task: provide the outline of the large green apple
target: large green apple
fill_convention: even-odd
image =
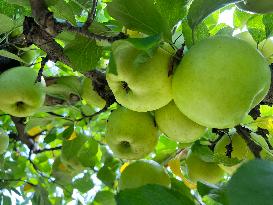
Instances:
[[[0,131],[0,155],[4,153],[5,153],[5,152],[7,149],[9,145],[9,137],[1,128]]]
[[[195,182],[200,181],[211,183],[213,184],[218,182],[222,179],[224,175],[224,171],[215,163],[211,162],[206,162],[201,159],[195,154],[191,152],[190,152],[186,160],[187,170],[188,170],[188,174],[191,180]]]
[[[235,37],[245,41],[252,45],[254,48],[257,48],[257,44],[253,37],[252,36],[248,31],[244,31],[244,32],[239,33],[234,36]]]
[[[232,143],[232,147],[231,158],[236,158],[243,161],[247,160],[252,158],[253,155],[248,147],[248,146],[245,141],[239,134],[235,133],[229,137],[228,135],[224,135],[217,143],[214,149],[214,153],[226,156],[226,151],[227,151],[226,147],[229,143],[230,145],[230,139]],[[237,168],[242,164],[240,163],[233,166],[225,166],[221,164],[219,164],[220,167],[228,173],[231,174],[235,171],[237,170]]]
[[[177,107],[173,101],[172,100],[169,104],[155,111],[155,119],[158,126],[161,131],[167,135],[170,139],[183,143],[188,143],[193,142],[200,138],[203,133],[204,133],[206,128],[194,122],[184,115]]]
[[[120,191],[121,190],[126,189],[135,188],[146,185],[147,184],[156,184],[168,187],[170,186],[170,179],[164,168],[161,165],[154,161],[150,160],[141,160],[130,163],[121,174],[118,185]]]
[[[266,60],[256,49],[246,42],[234,37],[220,36],[216,36],[204,40],[193,46],[185,55],[176,70],[173,77],[173,93],[174,101],[178,108],[189,118],[199,124],[211,128],[228,128],[233,127],[241,122],[251,109],[261,101],[265,96],[269,89],[271,81],[271,76],[270,69]]]
[[[45,85],[44,81],[40,83],[41,82],[35,82],[37,77],[37,73],[33,69],[26,67],[16,67],[6,71],[0,75],[0,109],[4,112],[17,117],[24,117],[29,116],[33,114],[43,105],[45,97],[45,93],[44,89]]]
[[[82,81],[81,96],[87,103],[88,104],[95,106],[101,109],[106,105],[106,101],[95,91],[91,80],[90,78],[84,77]]]
[[[273,1],[271,0],[246,0],[243,2],[241,2],[237,4],[237,7],[243,10],[256,13],[272,13],[273,11]]]
[[[123,107],[119,107],[119,108],[112,112],[108,119],[108,122],[106,126],[106,141],[109,146],[115,155],[120,158],[125,159],[139,159],[144,157],[153,151],[157,143],[158,138],[157,135],[157,129],[153,117],[149,113],[145,113],[132,111]]]
[[[132,44],[124,40],[113,42],[113,58],[115,62],[117,74],[110,73],[109,70],[106,76],[108,83],[117,101],[126,108],[136,111],[143,112],[154,110],[159,108],[169,103],[172,99],[171,88],[171,77],[168,75],[169,65],[171,57],[170,51],[165,46],[164,48],[160,47],[156,50],[152,56],[144,55],[144,52],[135,48]]]

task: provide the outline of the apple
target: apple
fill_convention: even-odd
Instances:
[[[151,57],[143,51],[137,49],[129,42],[125,40],[121,40],[113,43],[112,49],[113,51],[113,58],[116,65],[117,74],[107,72],[106,77],[108,83],[118,103],[119,103],[125,107],[134,111],[143,112],[155,110],[169,103],[172,99],[171,88],[171,76],[168,76],[169,65],[171,57],[171,54],[167,46],[158,48]]]
[[[188,174],[189,178],[194,182],[201,181],[213,184],[218,182],[222,179],[224,175],[224,171],[215,163],[211,162],[206,162],[199,158],[198,155],[194,154],[195,153],[190,152],[186,159],[186,162]]]
[[[273,39],[271,38],[266,39],[259,43],[258,45],[258,47],[256,42],[248,31],[245,31],[235,35],[234,37],[236,37],[242,40],[244,40],[251,44],[254,48],[258,48],[259,50],[267,60],[269,64],[272,64],[273,62]]]
[[[39,82],[35,82],[37,77],[37,73],[33,69],[26,67],[17,67],[9,69],[0,75],[0,109],[4,112],[17,117],[24,117],[32,115],[43,105],[45,97],[45,90],[44,92],[45,85],[45,81]]]
[[[262,53],[267,60],[269,64],[272,64],[273,62],[273,39],[271,38],[270,38],[263,40],[260,44],[259,42],[258,48]]]
[[[271,0],[246,0],[242,2],[236,4],[238,8],[239,8],[246,11],[257,13],[262,13],[260,14],[267,13],[272,13],[273,11],[273,1]]]
[[[194,122],[184,115],[177,107],[173,101],[172,100],[169,104],[155,111],[155,119],[158,126],[160,130],[164,133],[172,140],[183,143],[190,143],[195,141],[200,138],[203,133],[205,132],[206,128]]]
[[[130,163],[121,174],[118,185],[119,190],[134,188],[135,188],[149,184],[156,184],[168,187],[170,187],[171,182],[169,177],[165,170],[161,165],[154,161],[150,160],[141,160]]]
[[[248,31],[244,31],[244,32],[239,33],[234,36],[235,37],[245,41],[252,45],[254,48],[257,48],[257,44],[253,37],[252,36]]]
[[[8,148],[9,144],[9,137],[1,128],[0,130],[0,155],[4,153],[5,153]]]
[[[236,158],[243,161],[253,158],[253,155],[248,147],[248,146],[245,141],[239,134],[235,133],[235,134],[230,135],[230,138],[228,135],[224,135],[217,143],[214,149],[214,153],[226,156],[226,150],[227,152],[226,146],[230,143],[230,139],[232,143],[232,147],[231,158]],[[220,167],[228,173],[231,174],[233,174],[241,164],[242,163],[240,163],[233,166],[225,166],[221,164],[219,164]]]
[[[101,109],[105,107],[106,103],[106,101],[95,91],[93,86],[92,81],[90,78],[84,77],[82,81],[81,91],[81,95],[82,99],[86,101],[87,103],[88,104],[97,107]]]
[[[248,43],[235,37],[221,36],[215,36],[204,40],[193,46],[185,55],[175,71],[172,84],[174,101],[180,111],[190,119],[201,125],[211,128],[231,128],[238,124],[247,116],[248,112],[264,98],[269,89],[271,81],[271,73],[267,62],[260,52],[259,52]]]
[[[157,133],[157,129],[155,125],[153,117],[148,113],[138,112],[132,111],[123,107],[119,107],[119,108],[113,111],[109,117],[106,127],[106,142],[109,146],[113,152],[115,156],[124,159],[132,160],[133,159],[139,159],[144,157],[153,151],[156,145],[158,140]]]

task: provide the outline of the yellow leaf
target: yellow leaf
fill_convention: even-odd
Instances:
[[[74,140],[77,136],[75,131],[73,131],[73,132],[69,138],[67,139],[70,140]]]
[[[123,164],[120,169],[120,173],[122,173],[129,164],[128,162],[127,162]]]
[[[32,137],[33,136],[35,136],[43,131],[41,128],[42,127],[37,126],[35,127],[34,127],[28,130],[27,133],[28,135]]]
[[[267,117],[264,117],[258,118],[255,122],[257,126],[261,128],[266,129],[270,132],[273,132],[273,117],[271,116]]]
[[[30,184],[25,184],[24,189],[23,187],[24,192],[30,192],[34,191],[33,186]]]
[[[181,169],[180,168],[180,160],[178,159],[173,159],[168,162],[168,165],[174,174],[182,179],[184,183],[188,188],[192,189],[196,189],[197,185],[186,178],[183,174]]]

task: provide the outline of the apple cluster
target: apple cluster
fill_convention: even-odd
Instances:
[[[137,160],[143,158],[153,151],[157,143],[158,135],[158,129],[172,140],[182,143],[190,143],[199,139],[207,128],[231,128],[241,123],[251,109],[261,102],[269,90],[271,79],[270,69],[266,58],[254,47],[249,43],[236,37],[220,36],[214,36],[197,43],[186,52],[180,63],[175,69],[173,75],[169,75],[170,64],[175,52],[170,46],[163,44],[150,53],[137,48],[127,40],[122,40],[114,42],[112,50],[113,58],[111,64],[116,66],[108,70],[106,77],[109,85],[119,105],[109,116],[106,128],[106,141],[116,157],[129,160]],[[202,179],[211,183],[216,183],[223,176],[225,168],[231,173],[235,167],[220,167],[215,163],[210,163],[203,161],[191,151],[186,161],[190,178],[194,181]],[[245,143],[245,147],[234,157],[243,160],[252,158],[250,151]],[[225,155],[226,138],[225,136],[216,148],[216,153]],[[209,173],[200,172],[200,167],[213,171]],[[238,140],[235,134],[234,141]]]

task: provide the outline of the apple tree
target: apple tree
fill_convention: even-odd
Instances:
[[[273,0],[63,0],[0,0],[0,193],[0,204],[59,205],[63,204],[112,205],[273,205],[273,88],[272,84],[273,54]]]

